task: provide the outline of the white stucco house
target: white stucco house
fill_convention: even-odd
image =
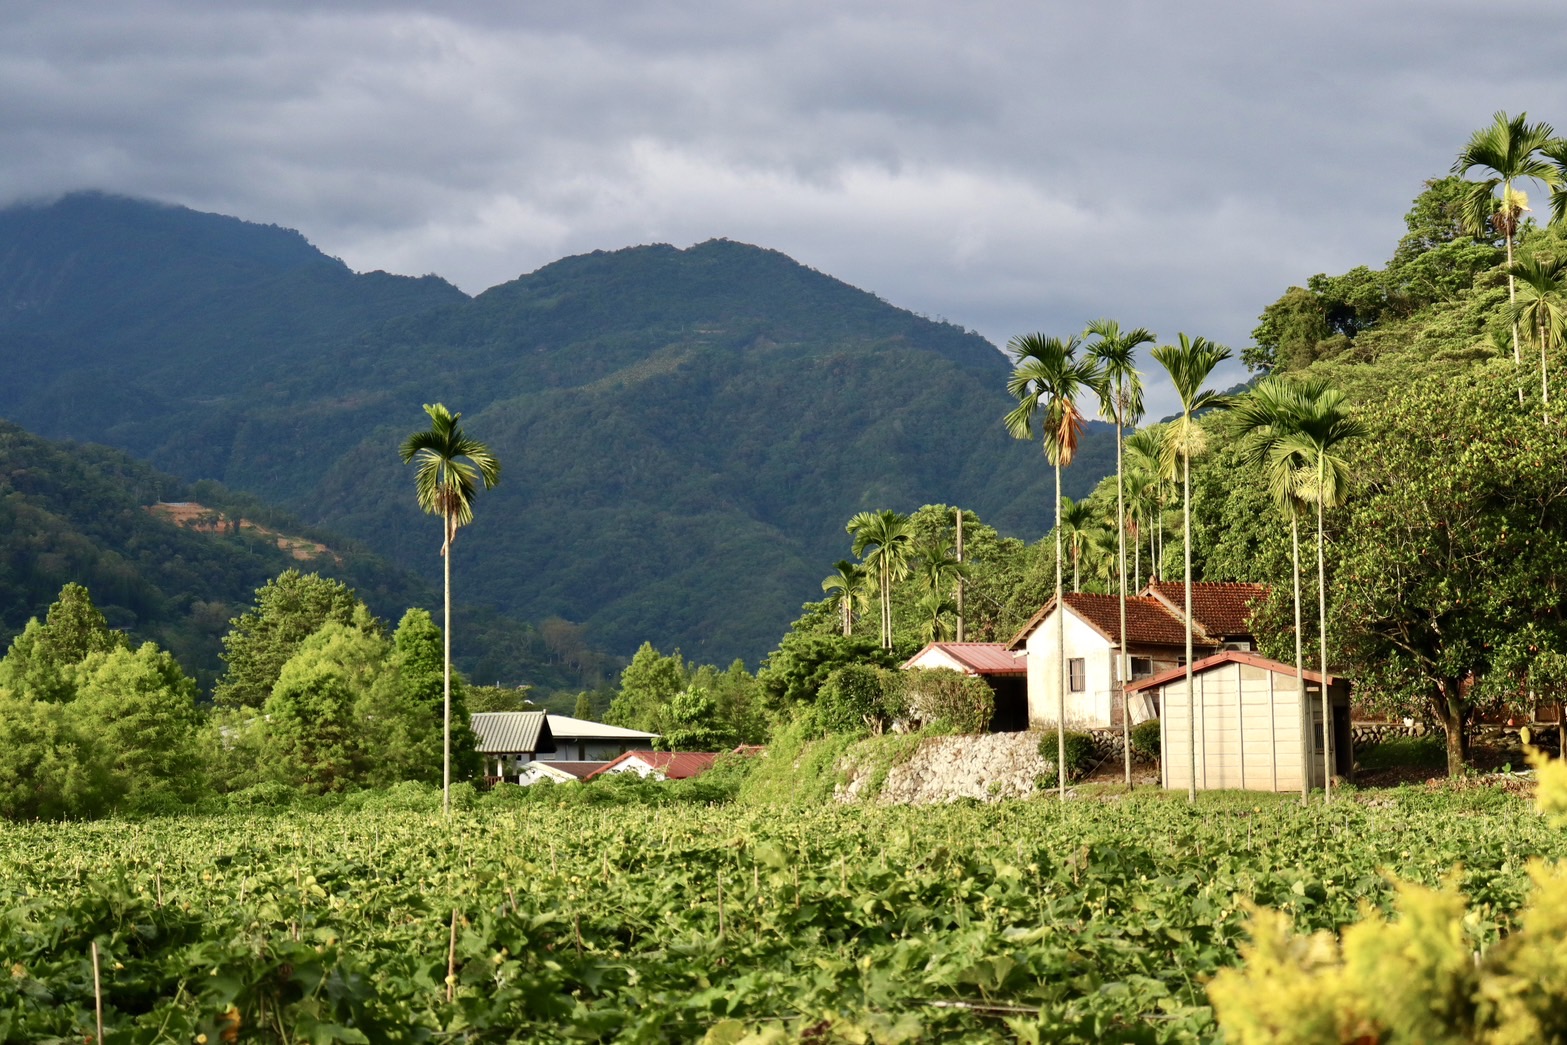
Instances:
[[[1066,666],[1065,717],[1068,728],[1106,728],[1121,725],[1120,617],[1119,596],[1088,593],[1066,593],[1061,608]],[[1131,660],[1131,682],[1185,665],[1185,585],[1152,581],[1141,593],[1127,598],[1126,646]],[[1198,582],[1192,586],[1193,650],[1196,659],[1224,649],[1249,650],[1254,646],[1249,623],[1255,606],[1268,595],[1269,588],[1255,584]],[[1029,726],[1049,729],[1057,723],[1061,654],[1058,650],[1058,608],[1053,597],[1020,630],[1005,649],[1027,653],[1027,701]],[[1133,725],[1160,714],[1150,690],[1134,691],[1129,710]]]

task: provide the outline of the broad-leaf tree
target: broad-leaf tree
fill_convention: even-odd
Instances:
[[[1446,730],[1449,773],[1461,774],[1468,756],[1468,727],[1479,710],[1490,707],[1526,711],[1528,681],[1559,687],[1567,648],[1567,601],[1560,582],[1567,573],[1567,429],[1537,422],[1515,409],[1510,391],[1496,382],[1500,363],[1463,375],[1394,392],[1366,417],[1371,430],[1356,463],[1360,488],[1339,533],[1335,581],[1339,643],[1357,679],[1357,696],[1400,714],[1430,713]]]
[[[340,581],[290,569],[257,589],[254,606],[230,622],[232,627],[223,639],[223,658],[228,668],[215,689],[214,702],[221,707],[260,708],[269,697],[283,667],[306,639],[328,621],[350,625],[361,604],[354,592]]]
[[[1061,469],[1072,463],[1085,422],[1077,400],[1096,389],[1102,374],[1096,361],[1075,355],[1082,341],[1075,337],[1064,339],[1036,333],[1014,337],[1007,345],[1015,366],[1006,388],[1019,404],[1003,418],[1010,435],[1021,440],[1032,438],[1034,422],[1038,419],[1045,456],[1054,467],[1055,597],[1057,625],[1057,760],[1059,797],[1066,800],[1065,715],[1066,670],[1064,631]]]
[[[473,520],[473,505],[480,482],[486,490],[494,487],[500,479],[500,464],[486,445],[469,437],[459,425],[460,417],[440,403],[423,407],[431,422],[430,429],[412,434],[403,443],[399,453],[404,463],[417,462],[415,485],[419,508],[442,519],[443,533],[442,546],[444,603],[443,632],[444,681],[443,734],[443,812],[449,814],[451,765],[451,560],[450,551],[458,529]]]
[[[1230,349],[1201,337],[1191,338],[1181,332],[1177,345],[1161,345],[1152,350],[1152,355],[1167,371],[1181,402],[1181,414],[1168,422],[1163,439],[1164,463],[1166,471],[1173,471],[1178,464],[1182,477],[1183,539],[1184,563],[1186,703],[1188,722],[1189,799],[1195,802],[1197,774],[1195,736],[1196,715],[1192,669],[1193,659],[1193,629],[1191,595],[1192,573],[1190,499],[1190,462],[1206,449],[1207,437],[1197,418],[1199,412],[1228,406],[1228,397],[1203,387],[1214,368],[1231,355]]]
[[[1541,151],[1553,143],[1555,131],[1548,123],[1528,124],[1526,112],[1510,118],[1499,110],[1489,126],[1476,130],[1453,164],[1452,173],[1462,176],[1475,169],[1489,171],[1491,176],[1472,184],[1465,194],[1463,209],[1465,227],[1476,237],[1484,235],[1488,225],[1501,232],[1505,240],[1510,306],[1516,304],[1516,287],[1513,273],[1515,236],[1524,213],[1528,211],[1527,195],[1515,186],[1518,181],[1534,179],[1554,189],[1560,182],[1558,170]],[[1512,324],[1512,346],[1515,368],[1521,368],[1518,323],[1514,316]],[[1522,403],[1522,386],[1518,386],[1518,398]]]

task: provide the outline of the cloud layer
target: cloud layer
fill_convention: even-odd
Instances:
[[[909,308],[978,330],[999,343],[1019,331],[1068,332],[1101,315],[1152,328],[1169,341],[1179,329],[1242,347],[1261,307],[1313,273],[1384,262],[1402,230],[1400,216],[1425,179],[1443,173],[1467,135],[1500,108],[1567,125],[1559,58],[1567,52],[1567,9],[1548,3],[1513,5],[1505,15],[1458,0],[1292,4],[1114,0],[1092,5],[1014,2],[566,4],[123,0],[64,4],[13,2],[0,41],[0,127],[9,155],[0,170],[0,203],[87,187],[152,197],[293,227],[355,268],[441,274],[473,293],[571,253],[657,241],[684,245],[717,236],[764,244]]]

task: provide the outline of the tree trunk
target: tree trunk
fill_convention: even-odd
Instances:
[[[1326,617],[1324,510],[1324,479],[1325,458],[1319,449],[1318,463],[1317,532],[1317,551],[1319,582],[1319,645],[1322,680],[1319,684],[1324,725],[1323,734],[1323,754],[1325,771],[1324,786],[1324,804],[1331,802],[1331,778],[1333,774],[1333,727],[1328,679],[1328,647]]]
[[[1515,309],[1516,304],[1515,279],[1512,271],[1514,263],[1513,233],[1510,229],[1505,239],[1506,246],[1512,345],[1514,356],[1518,400],[1521,407],[1524,403],[1524,395],[1521,381],[1517,372],[1521,367],[1521,356],[1519,342],[1518,326]],[[1504,182],[1504,207],[1510,190],[1510,182]]]
[[[1122,700],[1122,731],[1125,786],[1130,789],[1132,785],[1132,761],[1130,747],[1129,699],[1127,689],[1130,678],[1130,660],[1126,637],[1127,626],[1126,525],[1122,448],[1124,425],[1120,407],[1122,400],[1118,381],[1116,406],[1117,448],[1117,510],[1119,605],[1119,639],[1121,665],[1120,680]]]
[[[1447,678],[1442,681],[1430,699],[1431,710],[1444,729],[1446,740],[1448,771],[1450,777],[1462,776],[1467,768],[1469,757],[1469,740],[1467,732],[1467,714],[1463,706],[1461,691],[1461,679]]]
[[[956,558],[959,565],[956,586],[956,641],[960,643],[965,641],[964,599],[964,581],[962,572],[963,556],[963,527],[962,508],[957,508],[956,513]]]
[[[1190,533],[1189,469],[1189,456],[1183,452],[1183,535],[1185,578],[1185,674],[1188,722],[1189,786],[1189,801],[1195,803],[1197,771],[1195,756],[1196,714],[1194,699],[1193,664],[1193,632],[1191,586],[1192,580]]]
[[[1066,801],[1065,741],[1065,701],[1067,670],[1064,639],[1065,608],[1063,598],[1063,556],[1060,527],[1061,519],[1061,465],[1055,463],[1055,540],[1056,564],[1055,591],[1057,626],[1058,675],[1057,679],[1058,703],[1057,735],[1058,739],[1058,788],[1060,801]]]
[[[1298,704],[1302,728],[1302,773],[1301,790],[1303,803],[1309,799],[1309,759],[1305,757],[1307,746],[1307,739],[1311,734],[1309,727],[1309,706],[1304,676],[1302,606],[1298,516],[1292,507],[1291,512],[1292,566],[1294,589],[1295,657],[1297,670]]]
[[[444,583],[443,659],[443,815],[450,815],[451,758],[451,610],[450,550],[452,542],[453,528],[451,516],[446,516],[443,520],[445,530],[442,550]]]

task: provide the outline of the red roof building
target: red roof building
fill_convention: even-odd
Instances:
[[[594,779],[602,775],[624,772],[635,772],[644,777],[655,776],[660,779],[679,780],[697,776],[711,767],[719,754],[711,752],[659,752],[647,750],[636,750],[627,752],[608,762],[589,775],[587,779]]]

